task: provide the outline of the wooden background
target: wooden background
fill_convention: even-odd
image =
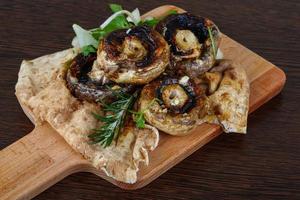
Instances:
[[[164,4],[173,4],[193,13],[208,17],[215,21],[223,32],[281,68],[287,73],[287,83],[282,93],[249,116],[248,134],[244,136],[236,134],[224,134],[192,155],[144,188],[134,191],[124,191],[92,174],[84,173],[78,173],[66,178],[35,198],[43,200],[57,199],[83,199],[87,200],[102,199],[300,199],[300,41],[300,2],[296,0],[291,1],[277,0],[254,0],[240,1],[234,0],[220,1],[203,0],[183,1],[169,1],[155,0],[147,1],[113,1],[120,3],[130,10],[139,7],[142,13]],[[88,0],[84,1],[42,1],[0,0],[0,149],[4,148],[32,130],[33,126],[23,113],[14,95],[14,89],[20,64],[22,59],[29,59],[70,47],[70,43],[73,36],[71,25],[77,23],[84,27],[91,28],[100,24],[110,13],[106,5],[111,1]]]

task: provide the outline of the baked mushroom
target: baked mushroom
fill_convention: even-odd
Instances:
[[[160,33],[161,33],[170,46],[171,58],[171,66],[170,73],[182,74],[186,74],[190,77],[193,78],[209,70],[214,64],[216,60],[216,56],[218,47],[220,43],[220,34],[219,30],[215,24],[209,19],[197,16],[187,13],[179,14],[170,15],[165,18],[157,25],[155,29]]]
[[[117,30],[111,33],[100,42],[97,54],[97,58],[98,66],[92,71],[103,70],[109,79],[118,83],[135,84],[145,84],[153,80],[161,74],[169,63],[169,47],[167,43],[164,39],[158,32],[147,26],[138,26],[131,29],[125,29]]]
[[[180,136],[188,134],[197,124],[197,119],[203,117],[203,114],[206,113],[205,96],[200,88],[193,84],[191,80],[186,76],[177,79],[168,77],[154,81],[144,87],[141,93],[138,103],[139,109],[144,111],[146,121],[151,125],[168,134]]]
[[[80,53],[73,59],[67,71],[66,76],[66,82],[67,86],[72,94],[76,97],[81,100],[85,100],[91,102],[99,102],[99,100],[110,100],[114,95],[112,90],[122,90],[125,92],[129,92],[133,90],[133,85],[119,85],[108,80],[105,76],[103,72],[99,72],[96,77],[91,72],[92,67],[95,65],[96,53],[92,53],[86,56]]]

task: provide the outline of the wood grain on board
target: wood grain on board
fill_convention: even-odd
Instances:
[[[0,197],[4,199],[30,199],[66,176],[75,172],[82,171],[86,171],[94,173],[122,188],[127,189],[135,189],[140,188],[149,183],[170,168],[213,139],[217,136],[221,134],[221,129],[215,125],[204,124],[195,129],[190,135],[182,137],[176,137],[167,135],[162,133],[159,145],[154,151],[150,153],[150,166],[142,166],[138,176],[138,181],[134,184],[126,184],[118,182],[106,176],[100,171],[94,168],[78,154],[72,150],[59,134],[54,131],[48,124],[37,127],[30,133],[18,141],[9,146],[0,152]],[[285,82],[285,75],[280,69],[228,37],[223,35],[221,46],[225,58],[229,58],[246,69],[249,80],[251,83],[250,106],[250,113],[280,92]],[[161,16],[171,9],[183,10],[173,6],[163,6],[149,12],[144,16]]]

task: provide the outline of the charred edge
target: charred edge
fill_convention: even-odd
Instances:
[[[199,42],[200,43],[204,43],[205,41],[209,36],[208,30],[207,27],[207,21],[205,18],[197,16],[188,13],[185,13],[181,14],[177,14],[171,15],[162,20],[156,27],[156,30],[164,36],[166,40],[171,46],[171,50],[174,55],[178,55],[180,56],[185,55],[190,53],[188,52],[182,52],[180,51],[176,48],[175,37],[176,30],[190,30],[197,38]]]
[[[68,71],[66,75],[66,84],[72,95],[81,100],[85,100],[91,102],[97,102],[100,100],[104,100],[110,101],[114,99],[114,94],[110,88],[114,83],[109,83],[106,85],[92,81],[87,74],[91,71],[93,63],[96,59],[96,54],[92,54],[85,56],[82,54],[78,54],[73,60]],[[121,92],[128,93],[132,93],[135,87],[131,85],[120,85],[121,89]],[[71,78],[75,78],[78,82],[72,82]]]
[[[181,86],[184,90],[188,96],[188,101],[178,110],[172,110],[173,112],[182,114],[188,112],[194,107],[196,106],[196,95],[194,90],[192,86],[192,84],[186,85],[181,85],[178,80],[179,79],[171,78],[167,78],[163,80],[160,85],[155,91],[156,98],[160,99],[159,103],[161,106],[164,105],[162,94],[164,86],[175,84],[177,84]]]
[[[113,59],[119,56],[121,52],[120,51],[120,47],[122,44],[126,36],[127,37],[134,36],[140,40],[147,51],[147,55],[141,60],[136,62],[136,66],[139,67],[145,67],[149,65],[153,60],[155,56],[155,51],[158,47],[158,45],[156,39],[157,39],[151,28],[147,26],[137,26],[130,30],[129,33],[125,33],[128,31],[127,29],[117,30],[108,35],[104,40],[104,44],[105,50],[110,58]]]

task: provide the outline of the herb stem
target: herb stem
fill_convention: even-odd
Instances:
[[[213,51],[213,55],[215,59],[216,58],[216,54],[217,54],[216,50],[216,46],[215,41],[213,37],[212,31],[210,27],[208,27],[208,31],[212,46]]]
[[[103,146],[106,147],[110,145],[114,139],[118,138],[118,136],[124,125],[125,120],[127,115],[127,112],[131,109],[136,98],[138,93],[138,91],[136,91],[133,95],[129,95],[127,94],[121,93],[117,95],[117,100],[110,104],[106,104],[104,103],[101,105],[105,108],[103,110],[109,113],[108,115],[103,116],[93,113],[94,117],[104,123],[103,124],[100,128],[94,130],[94,134],[93,132],[89,137],[92,141],[94,143],[99,143]]]

